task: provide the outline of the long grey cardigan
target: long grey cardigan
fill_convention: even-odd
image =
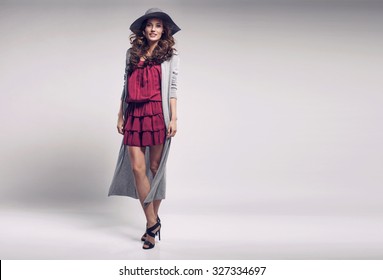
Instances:
[[[108,196],[115,195],[127,196],[138,199],[138,195],[136,189],[134,176],[131,167],[127,146],[125,146],[122,141],[115,171],[109,191]],[[161,65],[161,85],[162,105],[166,129],[168,128],[171,117],[170,106],[170,98],[177,98],[177,78],[178,74],[179,58],[178,54],[175,51],[172,57],[169,61],[164,61]],[[147,146],[145,152],[146,167],[146,172],[150,182],[150,191],[144,202],[145,207],[154,200],[164,199],[166,194],[166,176],[165,172],[167,159],[169,152],[171,142],[171,138],[167,138],[165,142],[158,170],[154,178],[152,177],[149,166],[149,149]],[[125,101],[128,93],[128,81],[127,77],[130,54],[130,49],[128,49],[126,56],[126,63],[124,79],[124,85],[121,98],[123,105],[123,115],[126,116],[127,104]]]

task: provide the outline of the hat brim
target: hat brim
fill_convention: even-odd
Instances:
[[[171,18],[170,16],[163,12],[155,12],[148,14],[144,15],[137,19],[131,24],[130,29],[131,31],[136,33],[140,31],[141,29],[142,24],[146,19],[153,18],[159,18],[167,22],[168,22],[172,35],[181,30],[175,23]]]

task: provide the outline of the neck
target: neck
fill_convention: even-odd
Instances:
[[[157,46],[158,42],[158,41],[154,42],[150,42],[149,44],[149,48],[148,52],[151,56],[151,54],[156,46]]]

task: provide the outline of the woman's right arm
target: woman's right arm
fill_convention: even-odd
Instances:
[[[124,134],[124,126],[123,109],[123,102],[124,102],[121,98],[119,113],[118,111],[118,116],[117,127],[118,133],[123,134]]]

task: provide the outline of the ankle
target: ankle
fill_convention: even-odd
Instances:
[[[157,223],[157,220],[155,219],[151,220],[148,220],[147,223],[147,228],[149,228],[153,226]]]

